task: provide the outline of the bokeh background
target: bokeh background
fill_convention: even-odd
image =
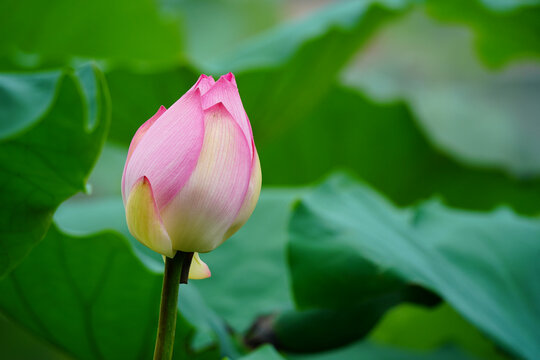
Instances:
[[[246,226],[216,251],[201,255],[212,271],[212,278],[181,287],[175,359],[325,360],[330,359],[540,359],[540,88],[540,2],[535,0],[386,0],[382,1],[256,0],[166,0],[0,1],[0,359],[147,359],[152,357],[161,284],[162,260],[131,237],[126,227],[119,185],[129,142],[137,128],[162,105],[168,107],[204,73],[216,76],[234,71],[245,108],[251,121],[263,171],[263,191],[257,209]]]

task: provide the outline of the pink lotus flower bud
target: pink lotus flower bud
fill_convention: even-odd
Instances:
[[[130,145],[122,179],[122,191],[128,227],[134,237],[152,250],[172,258],[177,250],[187,252],[208,252],[216,248],[239,229],[247,221],[254,209],[259,197],[261,185],[261,170],[249,120],[242,104],[233,73],[221,77],[217,82],[211,77],[202,75],[193,87],[168,109],[163,106],[137,130]],[[190,272],[190,278],[202,278],[210,276],[208,268],[196,253]]]

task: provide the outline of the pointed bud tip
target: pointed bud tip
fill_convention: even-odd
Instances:
[[[229,82],[236,86],[236,82],[234,74],[231,72],[230,72],[227,74],[222,76],[222,78],[223,78]]]

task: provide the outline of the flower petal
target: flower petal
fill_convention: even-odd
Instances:
[[[126,205],[126,216],[127,224],[131,234],[139,241],[149,248],[161,254],[172,258],[177,252],[173,250],[171,241],[167,232],[163,224],[153,196],[152,188],[149,181],[146,177],[142,177],[134,186],[129,195]]]
[[[234,74],[231,72],[227,73],[229,74],[223,75],[224,78],[230,82],[235,86],[237,86]]]
[[[152,184],[155,198],[158,208],[161,209],[170,202],[186,183],[197,164],[204,137],[204,115],[201,105],[200,91],[197,89],[188,92],[168,109],[147,131],[134,150],[126,167],[125,176],[125,188],[128,192],[139,177],[146,176]]]
[[[215,83],[215,81],[212,76],[209,76],[202,74],[199,78],[197,82],[194,86],[194,88],[198,88],[200,91],[201,95],[202,95],[207,92],[210,88],[212,88]]]
[[[189,252],[207,252],[213,250],[225,240],[225,234],[235,219],[243,203],[248,188],[252,164],[249,151],[250,148],[241,130],[223,104],[220,103],[205,111],[205,129],[204,142],[197,166],[185,186],[171,202],[161,212],[164,224],[172,240],[174,249]]]
[[[252,171],[248,189],[242,206],[236,218],[231,226],[226,233],[225,238],[228,238],[238,231],[246,222],[254,211],[260,195],[262,180],[262,176],[259,158],[256,149],[255,151],[255,155],[253,160]]]
[[[233,117],[241,129],[245,136],[247,141],[250,145],[250,156],[253,157],[254,151],[251,144],[253,138],[251,126],[244,108],[232,73],[223,76],[214,84],[212,88],[202,95],[202,103],[203,109],[207,109],[220,102],[221,102]]]
[[[194,252],[188,276],[188,279],[198,280],[201,279],[205,279],[211,277],[211,272],[207,264],[203,262],[198,253]],[[164,263],[166,262],[165,256],[162,256]]]
[[[190,268],[188,278],[191,279],[203,279],[208,278],[212,275],[211,274],[210,270],[206,263],[203,262],[197,252],[195,252],[193,258]]]
[[[132,153],[144,135],[158,118],[164,113],[168,110],[162,105],[161,105],[157,112],[148,120],[144,123],[139,128],[132,139],[129,148],[126,162],[128,161]]]
[[[161,106],[155,114],[148,120],[144,123],[139,128],[136,132],[130,144],[122,178],[122,193],[124,202],[125,204],[126,200],[127,195],[125,190],[125,176],[127,165],[134,150],[136,148],[143,136],[149,129],[153,124],[166,110],[165,106]]]

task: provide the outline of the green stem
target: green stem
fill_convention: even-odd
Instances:
[[[193,255],[193,253],[189,253],[178,251],[173,259],[166,257],[165,268],[160,308],[160,312],[158,329],[154,354],[154,360],[169,360],[172,358],[175,335],[179,284],[184,279],[183,283],[187,283],[187,276]]]

